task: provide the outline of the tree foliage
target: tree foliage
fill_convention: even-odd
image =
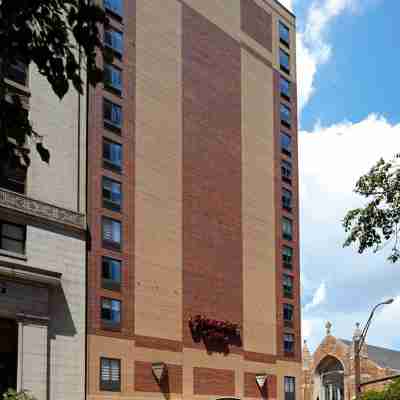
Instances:
[[[377,162],[368,173],[361,177],[356,184],[355,192],[367,199],[367,204],[363,207],[350,210],[344,218],[343,225],[348,236],[343,246],[348,246],[354,243],[357,245],[359,254],[368,249],[372,249],[375,253],[387,245],[391,245],[390,261],[394,262],[398,261],[400,254],[398,247],[399,238],[400,206],[400,173],[399,156],[396,156],[392,161],[386,161],[382,159]]]
[[[393,381],[382,390],[380,391],[375,390],[371,390],[367,391],[362,394],[361,400],[400,400],[400,379],[397,379]]]
[[[27,65],[32,63],[36,65],[38,70],[46,79],[59,99],[63,98],[72,85],[78,92],[83,93],[83,81],[81,73],[81,61],[85,61],[88,82],[94,85],[102,79],[102,71],[96,64],[96,54],[98,49],[105,54],[100,35],[99,26],[108,23],[104,10],[88,1],[76,0],[0,0],[0,156],[3,161],[15,155],[16,151],[20,150],[29,138],[35,139],[36,147],[42,160],[49,162],[49,153],[43,144],[39,133],[34,131],[29,120],[28,114],[21,109],[21,104],[17,96],[9,95],[5,81],[5,77],[9,66],[21,62]],[[24,159],[29,165],[29,155],[24,153]]]
[[[36,398],[27,391],[22,391],[18,392],[13,389],[9,389],[8,391],[3,394],[3,400],[36,400]]]

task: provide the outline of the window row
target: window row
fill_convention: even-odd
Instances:
[[[121,391],[121,360],[119,359],[102,357],[100,360],[100,391],[113,391],[117,392]],[[296,378],[291,376],[285,376],[283,384],[284,390],[284,400],[295,400],[296,384]]]
[[[123,0],[104,0],[103,4],[106,11],[110,12],[120,19],[121,18],[123,17]]]

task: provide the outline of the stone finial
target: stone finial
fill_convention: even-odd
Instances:
[[[332,323],[329,321],[328,320],[325,326],[326,330],[326,336],[332,335],[331,334]]]
[[[360,338],[362,333],[360,328],[360,324],[358,321],[356,324],[356,327],[353,334],[353,339],[358,338],[356,337]]]

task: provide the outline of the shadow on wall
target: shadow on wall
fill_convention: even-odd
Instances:
[[[50,292],[49,301],[49,312],[50,316],[49,329],[49,338],[54,340],[56,336],[75,336],[77,332],[72,316],[64,291],[62,287],[57,287]],[[84,304],[81,305],[84,307]]]

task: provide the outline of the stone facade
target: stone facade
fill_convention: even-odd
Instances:
[[[312,355],[309,350],[306,342],[304,342],[303,351],[302,400],[350,400],[355,397],[354,374],[354,341],[350,341],[342,339],[338,339],[331,334],[331,324],[327,322],[327,334],[321,343]],[[365,382],[399,374],[400,368],[400,352],[368,345],[364,343],[361,353],[361,382]],[[383,388],[386,383],[377,383],[366,386],[364,390],[378,390]],[[341,387],[339,391],[334,391],[329,386]],[[356,328],[354,335],[359,334],[359,328]],[[324,386],[324,377],[326,377],[326,383]]]
[[[86,229],[85,225],[86,191],[85,167],[86,163],[86,98],[71,90],[60,103],[47,82],[31,65],[26,87],[17,84],[19,91],[28,99],[26,103],[34,129],[43,136],[44,143],[50,152],[50,163],[46,164],[40,160],[35,150],[31,149],[31,165],[28,169],[24,193],[15,193],[0,186],[0,224],[1,228],[0,269],[0,341],[4,343],[0,348],[0,385],[1,391],[11,386],[19,390],[30,390],[37,400],[82,400],[85,396],[85,325],[86,321],[85,304],[86,271],[85,267],[86,251]],[[4,239],[15,227],[22,233],[19,239],[21,247],[12,252]],[[10,89],[14,91],[14,82],[8,81]]]

